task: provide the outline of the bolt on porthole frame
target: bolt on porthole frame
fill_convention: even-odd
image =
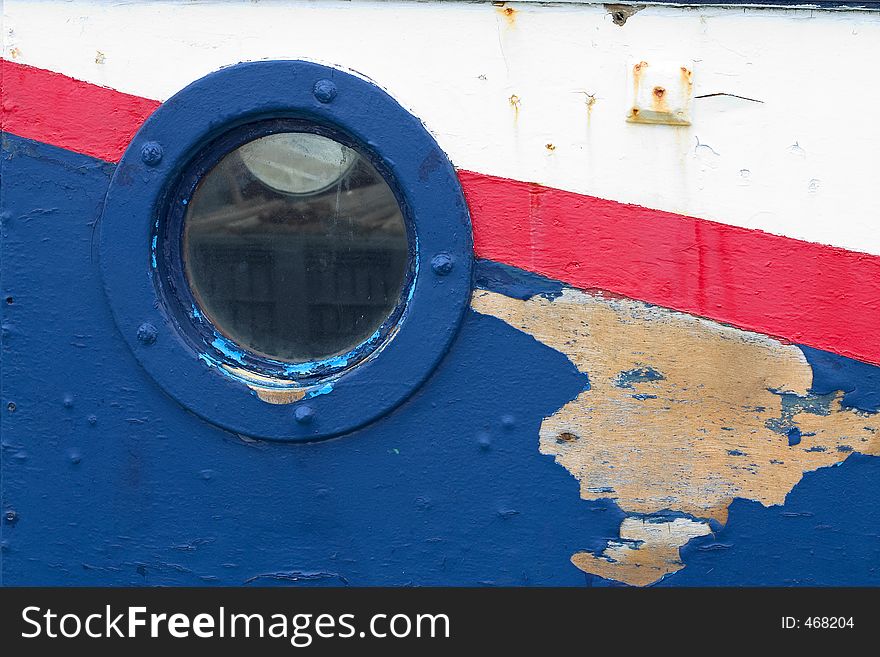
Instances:
[[[301,61],[269,61],[234,65],[198,80],[161,105],[135,136],[112,177],[101,222],[101,265],[105,288],[116,322],[137,359],[163,389],[194,413],[217,425],[244,435],[279,440],[312,440],[344,434],[377,419],[397,406],[421,385],[449,349],[470,299],[473,254],[470,218],[458,179],[449,161],[420,121],[369,80],[337,69]],[[313,133],[334,140],[365,158],[393,192],[406,228],[408,260],[399,300],[380,328],[351,351],[318,360],[293,363],[243,348],[216,327],[194,301],[182,258],[181,239],[186,213],[180,209],[212,165],[239,147],[266,134]]]

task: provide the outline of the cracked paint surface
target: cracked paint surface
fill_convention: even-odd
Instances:
[[[542,422],[539,452],[552,456],[578,480],[583,500],[611,499],[628,515],[620,526],[620,541],[612,541],[602,554],[576,553],[571,561],[583,571],[634,585],[648,585],[682,568],[678,549],[694,537],[710,533],[710,520],[724,525],[733,498],[751,499],[766,506],[780,505],[806,472],[838,464],[855,452],[880,456],[880,424],[876,415],[844,407],[842,391],[823,395],[811,393],[813,371],[798,346],[633,300],[609,298],[568,289],[553,300],[538,296],[524,301],[488,291],[475,291],[472,304],[475,311],[497,317],[564,354],[590,378],[590,387]],[[670,521],[652,514],[671,511],[691,516]]]

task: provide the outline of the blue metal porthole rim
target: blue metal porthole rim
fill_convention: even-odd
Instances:
[[[321,390],[335,377],[356,366],[382,349],[386,341],[392,337],[407,308],[418,267],[418,242],[411,213],[395,181],[376,154],[364,151],[362,146],[336,127],[320,125],[300,119],[276,118],[243,125],[224,133],[208,144],[195,156],[166,197],[166,207],[159,210],[151,238],[153,278],[166,309],[175,318],[178,329],[191,343],[206,363],[245,369],[259,376]],[[408,262],[399,300],[391,314],[371,336],[347,352],[313,362],[293,363],[278,360],[240,347],[208,319],[192,291],[183,268],[183,232],[186,209],[199,183],[225,156],[247,142],[272,134],[289,131],[308,132],[328,137],[353,149],[368,159],[390,186],[405,217],[408,246]]]
[[[469,303],[472,287],[473,243],[470,217],[457,175],[449,160],[420,121],[374,83],[359,76],[319,64],[300,61],[265,61],[236,64],[195,81],[159,107],[136,134],[112,176],[101,221],[100,258],[105,290],[118,328],[141,365],[167,393],[195,414],[232,432],[270,440],[307,441],[343,435],[378,419],[398,406],[425,381],[451,346]],[[278,119],[303,120],[345,137],[374,163],[395,192],[411,229],[412,279],[404,310],[382,346],[350,370],[318,373],[302,400],[289,404],[269,404],[240,379],[223,372],[181,332],[179,313],[171,310],[155,281],[156,231],[169,198],[184,173],[207,144],[243,126]]]

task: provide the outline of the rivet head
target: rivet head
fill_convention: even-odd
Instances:
[[[451,255],[444,252],[445,253],[440,253],[434,256],[431,261],[431,266],[436,275],[444,276],[448,274],[452,271],[454,265],[454,261]]]
[[[313,95],[320,103],[329,103],[334,100],[338,92],[335,83],[328,79],[321,79],[316,82],[313,89]]]
[[[491,448],[491,442],[492,442],[490,434],[486,432],[481,432],[477,434],[477,443],[480,449],[487,450]]]
[[[141,324],[137,331],[137,337],[140,342],[145,345],[151,345],[156,342],[158,334],[157,328],[152,323],[146,322]]]
[[[163,156],[163,149],[161,145],[154,141],[149,141],[142,146],[141,153],[142,161],[149,166],[156,166],[161,160]]]
[[[308,424],[314,419],[315,413],[314,409],[308,405],[302,405],[295,407],[294,416],[297,422],[303,424]]]

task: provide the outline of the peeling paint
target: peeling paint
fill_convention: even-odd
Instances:
[[[615,25],[621,26],[625,25],[628,19],[640,11],[645,9],[645,5],[606,4],[605,3],[604,7],[611,17],[612,20]]]
[[[227,372],[245,383],[262,401],[272,404],[289,404],[300,400],[307,395],[307,388],[294,385],[287,381],[275,379],[271,377],[262,376],[245,369],[233,367],[227,364],[222,364],[221,367]]]
[[[691,539],[710,534],[711,530],[707,523],[684,518],[676,518],[668,522],[627,516],[620,526],[620,541],[611,541],[600,557],[584,551],[572,556],[572,563],[583,571],[638,586],[645,586],[684,568],[679,551]]]
[[[325,580],[335,581],[343,585],[348,586],[349,582],[345,577],[338,573],[315,571],[311,572],[307,571],[282,571],[278,572],[261,573],[244,580],[244,585],[270,580],[285,582],[311,582]]]
[[[524,301],[485,291],[474,292],[473,309],[497,317],[567,355],[576,367],[590,376],[591,387],[541,423],[540,452],[554,456],[580,483],[582,499],[612,498],[624,512],[641,516],[672,510],[700,519],[726,523],[729,505],[735,497],[753,500],[766,506],[780,505],[805,472],[836,465],[855,452],[880,456],[878,416],[843,406],[843,391],[822,395],[811,392],[814,372],[798,346],[644,303],[566,289],[556,300],[537,296]],[[633,584],[647,584],[643,573],[654,572],[656,579],[679,568],[669,558],[672,543],[646,541],[637,548],[605,550],[604,556],[578,555],[573,562],[586,571]],[[613,569],[605,563],[622,555],[626,558]],[[623,520],[621,538],[633,528]],[[668,562],[665,570],[656,566],[661,561]],[[573,434],[578,440],[560,439]]]
[[[534,451],[534,429],[546,417],[541,449],[557,457],[584,452],[625,430],[658,447],[676,433],[666,425],[625,424],[607,439],[604,420],[585,421],[586,400],[616,395],[617,404],[672,406],[675,394],[698,416],[706,407],[723,418],[683,418],[695,426],[718,419],[702,442],[718,442],[718,468],[750,468],[761,482],[793,459],[843,460],[865,446],[819,439],[809,420],[829,426],[844,416],[874,419],[842,408],[865,390],[866,373],[845,399],[815,382],[798,390],[795,384],[765,391],[780,407],[760,406],[754,429],[716,399],[695,397],[663,349],[618,358],[615,334],[598,343],[604,351],[578,366],[598,378],[592,361],[605,359],[610,374],[584,394],[560,354],[492,317],[467,315],[465,332],[425,392],[356,439],[300,449],[248,441],[199,423],[150,386],[134,390],[142,375],[130,358],[106,350],[119,342],[103,305],[82,237],[105,193],[104,165],[47,147],[26,145],[35,154],[15,157],[3,229],[14,223],[3,267],[22,277],[8,293],[14,349],[3,358],[9,399],[3,439],[23,442],[4,463],[20,519],[7,554],[10,583],[131,584],[188,584],[216,573],[224,584],[330,581],[340,572],[357,584],[515,583],[580,584],[584,577],[567,560],[587,572],[635,584],[649,583],[682,568],[680,548],[718,525],[702,518],[631,514],[622,521],[612,503],[579,501],[568,473]],[[854,143],[872,153],[868,112],[833,122],[838,105],[815,103],[810,112],[798,112],[805,79],[824,79],[826,97],[839,97],[849,78],[827,73],[841,62],[809,57],[811,48],[831,33],[831,11],[807,21],[807,12],[774,10],[708,8],[705,38],[695,28],[698,11],[651,8],[625,29],[601,6],[523,6],[516,30],[491,8],[455,2],[426,17],[430,3],[371,25],[377,39],[326,39],[327,10],[340,34],[359,34],[376,8],[364,3],[342,12],[311,2],[298,9],[301,39],[291,40],[283,5],[256,10],[215,3],[222,20],[202,24],[197,41],[179,37],[201,6],[173,2],[161,12],[125,3],[77,22],[85,10],[62,3],[15,3],[5,18],[23,26],[24,50],[10,49],[10,57],[137,94],[163,99],[202,73],[240,59],[311,57],[337,62],[356,61],[402,96],[461,167],[545,184],[512,212],[500,204],[508,188],[478,204],[518,218],[517,231],[477,224],[512,253],[519,240],[529,243],[528,264],[548,277],[562,275],[546,264],[557,262],[594,286],[591,252],[551,253],[555,226],[568,222],[611,256],[609,269],[657,282],[657,288],[696,289],[700,314],[738,306],[759,314],[787,294],[802,304],[825,304],[854,324],[870,314],[871,276],[820,253],[822,280],[792,256],[793,243],[770,242],[766,251],[704,223],[647,214],[639,234],[622,221],[633,207],[571,197],[572,215],[560,210],[552,187],[875,252],[878,239],[863,228],[877,206],[861,159],[846,156]],[[844,512],[814,545],[807,530],[768,534],[764,558],[781,568],[712,564],[730,580],[777,583],[794,574],[803,582],[875,582],[861,548],[876,532],[869,513],[859,518],[845,495],[829,496],[827,508],[817,495],[802,502],[804,523],[828,529],[830,506]],[[658,130],[625,124],[624,61],[632,54],[651,58],[668,50],[682,61],[700,60],[701,91],[724,89],[766,100],[729,104],[705,100],[694,130]],[[116,152],[129,138],[98,141],[129,115],[108,102],[97,102],[84,139],[95,152]],[[820,475],[869,505],[878,469],[850,471],[860,456]],[[866,17],[855,40],[837,11],[837,46],[855,61],[871,61],[878,21]],[[30,197],[54,201],[71,220],[55,222],[50,232],[25,229]],[[593,233],[594,220],[648,245],[646,260],[610,248]],[[47,383],[27,373],[49,370],[76,393],[76,406],[64,408],[58,388],[43,413],[33,413]],[[757,290],[733,278],[747,252],[755,263],[767,252],[784,255],[754,269],[769,285]],[[76,432],[76,445],[27,439],[34,426],[57,421]],[[384,436],[422,435],[427,424],[435,435],[463,435],[462,441],[419,441],[386,452]],[[757,469],[749,441],[761,438],[788,449]],[[604,102],[585,110],[598,123],[584,137],[580,88],[587,84]],[[690,486],[679,451],[694,450],[691,444],[670,442],[667,470]],[[486,491],[509,482],[531,494],[486,505]],[[761,340],[770,361],[798,358],[797,347]],[[595,480],[581,494],[629,503],[614,487]],[[384,58],[366,51],[403,33],[416,35]],[[571,399],[573,426],[553,433],[553,412]],[[64,488],[68,504],[56,505],[38,485],[44,479]],[[128,458],[142,470],[137,488],[118,477]],[[684,226],[696,240],[649,232],[654,225]],[[779,281],[801,282],[802,293],[763,294]],[[456,65],[424,66],[424,52],[444,52]],[[394,523],[371,524],[371,510],[395,507]],[[514,90],[526,100],[528,111],[510,126],[520,107],[505,102]],[[846,331],[818,330],[848,348],[857,343]],[[802,341],[806,314],[790,316],[800,332],[778,333]],[[412,500],[433,499],[432,515],[417,515]],[[196,554],[194,537],[211,534],[218,542]],[[544,280],[541,289],[549,309],[559,284]],[[870,107],[875,87],[860,85],[859,106]],[[449,536],[471,547],[468,558],[456,558]],[[67,527],[63,540],[45,541],[45,527]],[[89,331],[78,352],[65,349],[69,337]],[[709,374],[737,367],[723,352]],[[82,283],[69,291],[58,285],[59,272]],[[570,521],[546,532],[547,514]],[[280,391],[267,384],[270,395],[305,395],[300,389]],[[466,84],[477,60],[483,81]],[[784,500],[792,511],[805,482]],[[715,584],[686,554],[689,570]],[[492,46],[498,31],[506,45],[500,57]],[[98,47],[109,54],[105,63],[91,61]],[[851,278],[866,294],[837,284]],[[754,535],[765,533],[759,525],[740,524]],[[93,509],[70,520],[71,507]],[[550,158],[544,147],[550,139],[558,148]],[[803,362],[782,377],[801,376]],[[38,299],[53,312],[33,312]],[[667,39],[672,21],[679,39]],[[501,281],[513,291],[521,282]]]

